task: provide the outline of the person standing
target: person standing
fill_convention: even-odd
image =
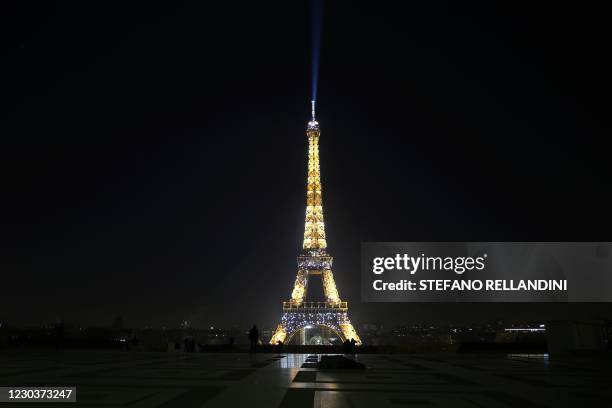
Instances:
[[[259,338],[259,332],[256,325],[254,324],[252,328],[249,331],[249,335],[248,335],[250,342],[250,351],[253,352],[255,351]]]

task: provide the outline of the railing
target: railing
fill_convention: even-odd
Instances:
[[[303,302],[299,303],[291,302],[283,302],[283,311],[292,311],[311,310],[326,309],[336,311],[346,311],[348,308],[348,302],[344,301],[339,302]]]

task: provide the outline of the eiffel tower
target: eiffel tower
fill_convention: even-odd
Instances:
[[[308,154],[308,167],[305,227],[302,253],[297,257],[298,271],[290,301],[283,302],[283,315],[280,323],[271,339],[269,344],[289,343],[295,335],[301,332],[307,327],[316,327],[330,329],[342,341],[354,339],[359,346],[361,341],[348,316],[348,302],[341,300],[333,277],[332,266],[333,257],[326,252],[327,247],[323,217],[322,196],[322,187],[320,175],[319,154],[319,144],[320,132],[319,125],[315,118],[315,102],[312,100],[312,120],[308,122],[307,131],[309,145]],[[325,300],[316,302],[305,301],[309,279],[313,275],[321,276]]]

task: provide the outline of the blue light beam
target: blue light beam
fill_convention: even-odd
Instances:
[[[323,0],[312,0],[311,28],[312,54],[312,101],[317,101],[317,96],[318,81],[320,58],[322,29],[323,9]]]

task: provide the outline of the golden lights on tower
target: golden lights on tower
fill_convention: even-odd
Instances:
[[[306,289],[307,277],[306,271],[302,270],[299,270],[295,281],[294,288],[292,292],[292,302],[298,304],[303,302],[305,294]]]
[[[340,298],[336,287],[335,282],[332,271],[329,269],[323,271],[322,276],[323,280],[323,284],[324,294],[326,298],[327,302],[334,303],[340,303]]]
[[[287,335],[287,333],[285,329],[282,324],[279,324],[275,332],[270,341],[270,344],[274,344],[275,345],[279,343],[284,343]]]
[[[303,249],[325,249],[327,246],[325,235],[325,230],[323,217],[322,196],[322,190],[320,173],[319,154],[319,142],[320,132],[317,124],[307,131],[309,141],[308,160],[307,191],[306,210]],[[309,123],[317,123],[313,121]]]

